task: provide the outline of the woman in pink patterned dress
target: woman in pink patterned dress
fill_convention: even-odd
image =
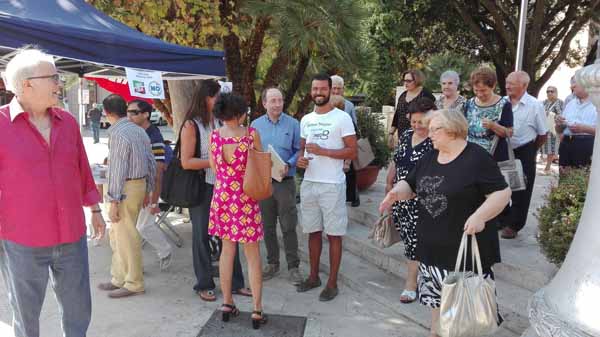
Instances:
[[[228,321],[231,316],[236,316],[240,313],[233,302],[231,284],[234,257],[236,252],[236,243],[244,243],[244,252],[249,268],[249,274],[254,306],[252,316],[253,327],[256,329],[266,322],[266,316],[262,312],[262,279],[259,241],[263,239],[263,225],[260,209],[257,201],[247,196],[242,189],[249,148],[254,148],[261,151],[261,144],[258,132],[252,128],[242,126],[246,116],[247,106],[241,97],[229,94],[222,94],[216,103],[213,109],[214,116],[222,121],[224,125],[220,128],[212,132],[210,143],[211,149],[210,164],[216,174],[216,180],[211,205],[208,228],[209,234],[220,237],[223,243],[222,251],[219,263],[220,282],[224,300],[222,311],[223,321]]]

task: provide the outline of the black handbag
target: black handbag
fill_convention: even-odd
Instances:
[[[188,208],[197,206],[203,201],[203,197],[206,189],[205,173],[205,169],[197,170],[188,170],[183,168],[181,162],[180,147],[181,137],[178,138],[173,157],[166,170],[163,176],[161,195],[161,199],[170,205],[180,207]],[[196,130],[196,148],[194,157],[201,158],[201,148],[200,144],[201,140],[200,133],[197,123],[193,120]]]

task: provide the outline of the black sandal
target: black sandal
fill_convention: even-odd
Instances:
[[[230,316],[233,317],[237,317],[240,313],[239,309],[236,306],[232,304],[227,304],[223,303],[221,308],[222,314],[222,321],[224,322],[228,322],[230,318]],[[228,308],[230,310],[223,310],[224,308]]]
[[[259,329],[261,325],[263,325],[267,323],[268,319],[267,320],[267,316],[265,313],[264,315],[262,311],[256,311],[256,310],[252,312],[252,315],[259,315],[260,317],[261,318],[256,318],[252,317],[252,325],[253,329]]]

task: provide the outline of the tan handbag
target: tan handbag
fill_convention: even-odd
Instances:
[[[460,273],[460,268],[463,258],[466,266],[468,234],[464,233],[462,238],[458,254],[454,272],[449,274],[445,279],[442,286],[439,326],[438,334],[443,337],[475,337],[493,335],[498,328],[497,318],[498,318],[495,290],[495,282],[489,278],[484,280],[481,261],[476,238],[473,234],[471,241],[471,249],[474,272],[466,272],[465,266]]]
[[[362,138],[357,141],[357,159],[353,161],[353,166],[355,170],[359,170],[369,165],[375,158],[371,145],[368,138]]]
[[[368,238],[372,240],[374,244],[382,248],[387,248],[400,241],[401,239],[400,235],[396,229],[393,223],[392,218],[389,214],[387,214],[380,217],[373,227],[368,237]]]
[[[271,160],[271,152],[262,152],[255,150],[253,146],[248,149],[248,155],[245,174],[243,180],[243,192],[251,198],[257,201],[263,200],[268,198],[272,195]]]

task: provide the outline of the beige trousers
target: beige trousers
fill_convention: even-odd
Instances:
[[[121,287],[133,292],[137,292],[144,291],[143,269],[141,247],[141,238],[136,226],[138,216],[143,206],[143,203],[146,192],[146,183],[145,179],[126,181],[123,189],[123,193],[126,197],[119,205],[118,209],[120,218],[119,222],[111,224],[110,233],[110,243],[113,254],[111,266],[112,284],[116,286]]]

